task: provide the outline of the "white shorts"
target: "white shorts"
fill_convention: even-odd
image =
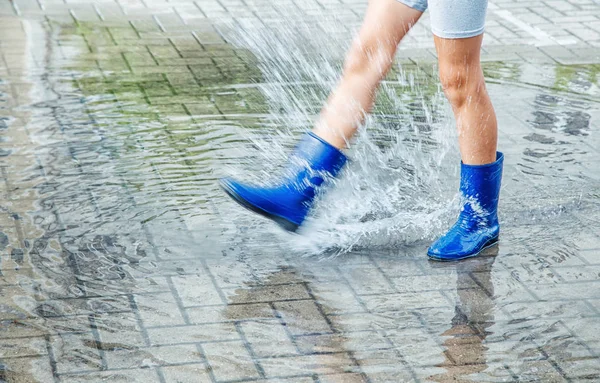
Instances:
[[[465,38],[477,36],[483,34],[488,1],[486,0],[398,0],[402,3],[412,8],[423,12],[429,7],[431,22],[431,26],[433,34],[439,37],[452,39],[457,38]]]

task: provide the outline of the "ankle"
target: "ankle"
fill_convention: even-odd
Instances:
[[[312,132],[316,136],[330,145],[341,151],[348,147],[348,143],[341,133],[337,132],[332,129],[328,129],[321,126],[317,126]]]

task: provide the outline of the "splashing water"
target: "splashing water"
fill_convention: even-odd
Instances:
[[[302,237],[276,233],[300,253],[331,253],[338,254],[359,248],[385,248],[432,237],[454,214],[459,199],[455,198],[459,159],[452,121],[436,79],[414,66],[396,65],[381,86],[373,112],[360,127],[354,143],[348,152],[350,163],[343,175],[320,199],[302,231]],[[242,168],[230,169],[235,173],[242,170],[250,173],[237,176],[263,184],[279,165],[285,162],[293,144],[301,133],[311,129],[329,92],[333,90],[340,76],[343,54],[350,44],[347,38],[332,37],[333,33],[315,34],[310,25],[291,22],[268,26],[243,23],[224,32],[234,44],[250,51],[256,56],[264,81],[258,86],[269,102],[271,124],[244,134],[258,151],[245,153],[248,160]],[[332,22],[331,31],[342,27]]]

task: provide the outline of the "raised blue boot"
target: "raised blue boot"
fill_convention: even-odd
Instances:
[[[498,241],[500,228],[497,213],[502,174],[504,155],[497,151],[497,158],[495,162],[483,165],[466,165],[461,162],[461,177],[460,190],[464,204],[457,221],[448,232],[431,245],[428,251],[428,255],[431,259],[443,261],[451,261],[476,256],[483,250],[493,245]]]
[[[295,232],[305,219],[312,205],[318,188],[329,178],[334,177],[341,171],[347,160],[346,156],[342,152],[319,137],[312,133],[307,133],[300,142],[291,157],[283,179],[272,186],[255,186],[242,183],[230,178],[222,179],[220,183],[225,192],[241,205],[250,210],[271,219],[286,230]]]

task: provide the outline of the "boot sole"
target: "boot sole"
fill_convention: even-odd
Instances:
[[[220,184],[221,189],[236,202],[243,207],[248,210],[258,214],[273,221],[282,228],[287,231],[295,233],[298,229],[299,225],[279,216],[272,214],[258,207],[251,204],[224,185]]]
[[[478,252],[465,256],[458,258],[443,258],[428,254],[427,254],[429,259],[436,261],[443,262],[449,262],[461,260],[474,257],[479,255],[480,254],[485,250],[497,244],[499,240],[499,236],[498,236],[487,241],[484,245]]]

